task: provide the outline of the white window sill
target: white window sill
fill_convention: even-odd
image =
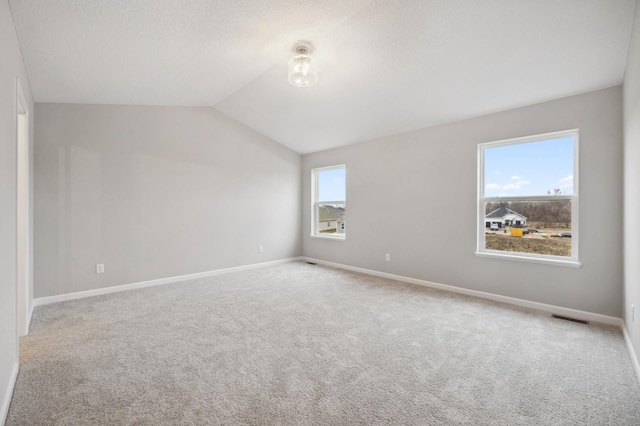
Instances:
[[[328,235],[314,234],[309,235],[313,238],[323,239],[332,240],[344,241],[347,239],[346,238],[345,234],[335,235]]]
[[[508,254],[489,252],[475,252],[476,256],[481,257],[498,259],[505,260],[511,260],[524,262],[544,264],[561,266],[578,268],[582,266],[580,262],[573,260],[568,260],[552,258],[538,257],[528,256],[524,255]]]

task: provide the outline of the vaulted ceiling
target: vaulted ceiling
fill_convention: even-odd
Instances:
[[[302,154],[618,85],[623,81],[636,0],[191,0],[9,0],[35,102],[196,106],[209,106]],[[292,87],[287,80],[287,63],[299,40],[312,44],[319,69],[318,84],[305,88]]]

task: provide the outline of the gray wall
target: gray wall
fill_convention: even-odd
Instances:
[[[300,256],[301,158],[298,154],[209,108],[36,104],[35,165],[35,297],[43,297]],[[105,274],[96,274],[94,266],[99,263],[105,263]],[[258,244],[264,245],[264,253],[258,253]]]
[[[9,7],[7,0],[0,0],[0,237],[0,405],[8,398],[7,391],[11,381],[11,374],[16,362],[16,341],[17,333],[16,310],[17,305],[16,294],[16,130],[16,77],[18,77],[29,105],[30,115],[30,129],[33,130],[33,103]],[[30,145],[33,149],[33,137],[31,136]],[[4,421],[0,417],[0,424]]]
[[[618,317],[622,314],[622,96],[621,86],[595,92],[426,129],[303,156],[303,254],[309,257],[476,290]],[[574,268],[476,257],[477,143],[565,130],[580,128],[580,254],[581,268]],[[312,168],[345,163],[347,168],[347,200],[348,222],[346,242],[310,238],[310,174]],[[391,262],[384,262],[385,253],[391,253]]]
[[[624,235],[624,321],[632,342],[636,355],[640,357],[640,211],[640,11],[636,10],[634,26],[623,87],[624,105]],[[635,320],[632,323],[631,310],[632,303],[636,307]]]

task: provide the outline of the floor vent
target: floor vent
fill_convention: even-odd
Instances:
[[[311,262],[307,261],[306,263],[312,265],[316,265],[316,263]]]
[[[553,314],[552,313],[552,317],[555,318],[570,321],[588,325],[589,323],[588,321],[584,320],[577,319],[559,315]]]

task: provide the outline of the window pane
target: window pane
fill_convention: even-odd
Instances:
[[[572,240],[571,215],[571,200],[559,200],[557,201],[522,201],[485,203],[485,249],[492,250],[570,257]]]
[[[573,148],[574,140],[572,136],[566,136],[561,138],[489,148],[484,149],[484,197],[503,197],[540,195],[573,194],[573,165],[574,157]]]
[[[346,175],[344,166],[336,168],[316,170],[317,191],[318,197],[316,201],[316,232],[319,234],[340,234],[344,236],[346,229],[346,189],[345,181]]]
[[[321,202],[324,201],[345,201],[345,168],[336,168],[338,169],[318,170],[317,174],[318,190],[318,197],[317,201]]]
[[[341,234],[345,234],[346,222],[346,209],[344,203],[336,203],[328,204],[318,203],[318,224],[317,228],[319,233],[328,234],[332,234],[336,233]]]

